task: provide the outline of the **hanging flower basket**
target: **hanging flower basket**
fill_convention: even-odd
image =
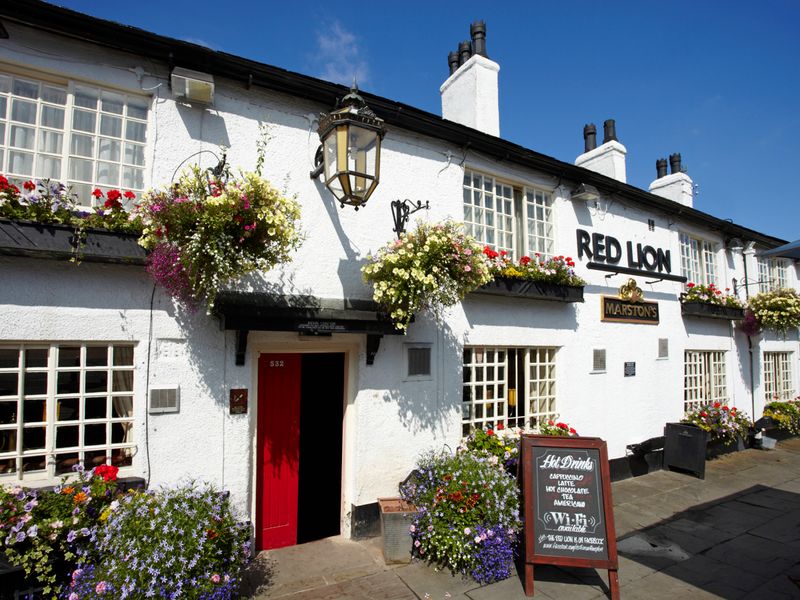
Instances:
[[[784,336],[800,327],[800,295],[796,290],[789,288],[783,288],[757,294],[749,299],[748,308],[753,314],[757,323],[761,328],[770,329]]]

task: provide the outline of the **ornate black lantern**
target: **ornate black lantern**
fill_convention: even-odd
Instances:
[[[345,203],[352,206],[357,210],[365,204],[379,183],[381,141],[386,132],[382,121],[366,104],[354,84],[349,93],[342,99],[340,108],[321,116],[318,129],[321,145],[317,152],[316,169],[311,173],[312,179],[323,174],[325,184],[344,208]]]

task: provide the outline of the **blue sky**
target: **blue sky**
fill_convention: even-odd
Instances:
[[[648,2],[634,1],[416,2],[343,4],[330,2],[160,1],[114,2],[90,0],[60,0],[62,6],[320,78],[348,84],[356,74],[361,89],[438,114],[442,111],[438,89],[447,76],[447,53],[469,37],[469,23],[482,18],[487,24],[487,54],[500,65],[500,137],[570,163],[583,150],[582,125],[593,121],[601,132],[604,119],[616,118],[618,139],[628,148],[628,183],[646,189],[655,176],[655,160],[678,151],[698,189],[694,207],[714,215],[786,240],[800,239],[800,189],[795,176],[800,168],[800,6],[797,0]]]

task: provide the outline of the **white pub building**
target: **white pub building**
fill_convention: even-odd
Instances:
[[[798,267],[792,260],[759,255],[786,242],[696,209],[692,183],[677,154],[658,162],[657,177],[646,191],[626,184],[626,151],[610,119],[599,134],[592,125],[584,128],[584,152],[574,160],[561,161],[504,140],[499,133],[498,64],[488,57],[484,25],[473,24],[471,41],[450,55],[450,73],[441,87],[442,117],[361,91],[362,97],[387,128],[380,145],[380,180],[367,205],[358,211],[341,205],[314,171],[319,113],[330,112],[349,90],[339,85],[33,0],[17,0],[0,5],[0,173],[13,180],[48,177],[67,183],[85,199],[95,187],[133,190],[137,194],[168,183],[190,155],[207,168],[223,146],[229,163],[252,171],[263,128],[268,130],[265,176],[299,200],[305,241],[290,262],[219,295],[214,314],[184,312],[144,271],[145,252],[130,238],[114,234],[88,239],[83,262],[75,264],[50,229],[0,220],[0,484],[51,485],[78,460],[89,466],[108,462],[156,487],[191,478],[208,480],[228,490],[254,526],[261,549],[334,535],[357,536],[369,533],[377,517],[377,498],[394,495],[422,451],[456,446],[472,426],[528,426],[557,415],[584,435],[606,439],[615,477],[635,473],[633,453],[696,402],[720,400],[759,418],[767,400],[798,395],[798,331],[784,338],[768,332],[749,338],[730,320],[683,312],[679,299],[687,281],[734,289],[740,298],[775,287],[798,287]],[[578,297],[544,299],[472,292],[439,321],[420,313],[403,336],[382,319],[360,272],[367,256],[395,237],[392,200],[429,201],[409,221],[459,220],[479,241],[515,255],[571,256],[586,285]],[[619,301],[620,289],[632,278],[644,297],[638,308]]]

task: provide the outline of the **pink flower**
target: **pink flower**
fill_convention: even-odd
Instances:
[[[464,268],[465,272],[470,272],[472,270],[470,265],[466,265]]]
[[[219,574],[215,573],[211,576],[211,581],[216,584],[220,582],[221,579]]]
[[[95,592],[99,595],[101,595],[105,593],[107,588],[107,585],[105,581],[101,581],[96,585],[95,590]]]

